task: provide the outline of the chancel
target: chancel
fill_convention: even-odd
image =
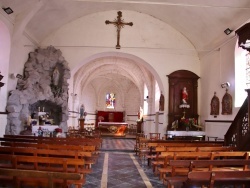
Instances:
[[[0,187],[36,186],[47,187],[110,187],[114,186],[125,187],[175,187],[196,184],[187,180],[190,169],[200,170],[209,169],[209,179],[202,179],[200,187],[218,186],[216,182],[218,177],[223,187],[231,186],[250,187],[248,173],[234,176],[233,180],[224,179],[212,170],[247,171],[249,166],[250,134],[249,122],[250,112],[250,44],[250,1],[243,0],[211,1],[184,0],[172,1],[128,1],[124,0],[98,1],[74,0],[70,1],[0,0],[1,7],[12,7],[9,15],[1,8],[0,21],[0,130],[0,166],[7,167],[0,170],[5,176],[0,175]],[[171,156],[174,160],[162,166],[159,155],[165,156],[166,152],[172,152]],[[201,158],[207,160],[203,169],[189,165]],[[182,174],[178,174],[179,166],[181,162],[183,166]],[[224,156],[234,159],[230,163]],[[197,178],[205,178],[202,173]],[[187,158],[191,161],[178,161]],[[237,165],[239,158],[243,160]],[[219,159],[222,166],[217,165]],[[23,175],[17,176],[17,171]]]

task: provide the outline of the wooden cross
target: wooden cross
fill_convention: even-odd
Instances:
[[[120,49],[121,48],[120,43],[120,30],[126,25],[133,26],[133,23],[131,22],[127,23],[122,21],[124,21],[125,20],[121,19],[122,15],[122,13],[123,12],[119,11],[116,13],[118,14],[117,19],[116,19],[113,21],[106,20],[105,23],[108,24],[114,24],[115,26],[116,28],[117,26],[117,42],[116,49]]]

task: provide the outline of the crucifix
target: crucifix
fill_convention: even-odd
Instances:
[[[116,13],[118,14],[117,19],[116,19],[113,21],[106,20],[105,23],[108,24],[114,24],[115,26],[116,28],[117,26],[117,42],[116,49],[120,49],[121,48],[120,43],[120,32],[122,28],[126,25],[133,26],[133,23],[131,22],[125,23],[127,22],[122,22],[125,20],[121,19],[122,15],[122,13],[123,12],[119,11]]]

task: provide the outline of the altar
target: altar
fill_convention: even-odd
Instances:
[[[122,122],[98,122],[98,128],[103,136],[126,136],[126,134],[128,127],[128,123]]]
[[[59,127],[58,125],[35,125],[37,126],[32,126],[32,134],[35,134],[33,135],[38,136],[38,130],[40,127],[42,131],[47,133],[48,135],[51,131],[52,133],[56,128],[60,128]]]
[[[205,140],[205,132],[203,131],[167,131],[166,136],[167,139],[178,140]]]

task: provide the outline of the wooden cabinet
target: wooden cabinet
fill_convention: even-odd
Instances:
[[[197,98],[198,81],[199,77],[194,73],[190,71],[184,70],[179,70],[174,72],[169,75],[167,75],[169,79],[169,104],[168,125],[168,130],[172,129],[171,128],[172,123],[176,120],[180,120],[183,115],[183,111],[185,110],[185,117],[188,118],[193,118],[198,119],[199,116],[197,112],[198,108],[198,96]],[[179,107],[182,103],[182,91],[184,87],[186,87],[188,94],[188,100],[187,102],[190,106],[191,107],[184,109]],[[184,130],[185,128],[179,126],[177,130]]]

